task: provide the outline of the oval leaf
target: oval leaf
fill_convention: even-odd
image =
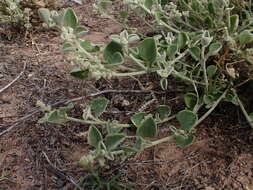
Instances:
[[[105,110],[109,102],[110,101],[105,98],[98,98],[93,100],[92,101],[90,106],[91,108],[91,110],[95,117],[99,117]]]
[[[79,79],[83,79],[81,80],[88,78],[89,76],[89,71],[87,70],[77,69],[75,69],[71,71],[70,74],[72,76]]]
[[[80,46],[88,52],[96,52],[100,50],[99,46],[98,46],[94,44],[90,41],[88,40],[83,40],[80,42]]]
[[[239,34],[239,39],[240,45],[244,46],[245,45],[253,41],[253,35],[249,30],[245,30]]]
[[[216,43],[212,43],[209,47],[209,50],[208,55],[211,56],[215,55],[221,50],[222,46],[223,45],[219,42],[214,42]]]
[[[68,26],[72,28],[75,28],[77,26],[78,22],[78,20],[73,10],[74,9],[68,8],[65,12],[63,17],[63,21],[64,25]]]
[[[108,151],[112,151],[113,149],[117,148],[118,145],[124,141],[125,137],[125,135],[123,134],[112,134],[114,135],[110,135],[106,136],[105,140],[105,144],[107,148]]]
[[[188,49],[188,50],[190,54],[196,61],[200,60],[200,55],[201,51],[199,47],[192,47]]]
[[[236,31],[238,27],[239,23],[239,15],[235,14],[235,15],[230,16],[230,21],[229,32],[232,33]]]
[[[148,63],[148,66],[152,66],[150,65],[155,62],[157,57],[157,48],[156,43],[154,38],[148,38],[144,39],[142,42],[141,41],[138,45],[139,54],[142,59]]]
[[[181,147],[185,147],[189,145],[195,140],[195,136],[191,135],[190,135],[186,137],[182,135],[175,135],[174,137],[176,141],[176,144]]]
[[[176,44],[172,44],[168,46],[167,51],[167,56],[170,57],[174,57],[176,54],[178,50],[177,45]]]
[[[168,118],[168,117],[171,113],[171,107],[166,105],[159,105],[159,106],[156,110],[159,116],[160,121],[161,120],[165,120],[164,119]]]
[[[123,49],[121,45],[121,44],[118,43],[114,41],[111,41],[106,47],[104,50],[103,55],[105,60],[110,64],[116,64],[118,60],[119,62],[120,63],[121,63],[123,58]]]
[[[42,21],[45,21],[43,22],[48,23],[50,19],[50,17],[51,15],[49,10],[45,8],[41,8],[38,10],[38,14]]]
[[[68,42],[64,43],[64,44],[61,49],[62,52],[72,52],[76,50],[75,46],[74,48],[73,45],[71,43]]]
[[[193,127],[197,120],[197,115],[191,111],[187,110],[182,110],[184,111],[180,111],[176,116],[176,117],[180,124],[182,128],[183,129],[188,131],[192,130]]]
[[[102,141],[102,136],[100,132],[96,127],[92,126],[89,128],[88,135],[88,144],[96,148],[98,148],[99,143]]]
[[[75,32],[78,37],[82,36],[82,35],[87,33],[88,31],[88,29],[86,27],[82,26],[77,26],[75,30]]]
[[[192,110],[195,106],[197,103],[197,99],[198,101],[197,96],[197,95],[193,93],[187,93],[186,95],[185,93],[184,99],[186,106]]]
[[[121,53],[119,52],[117,52],[113,54],[111,61],[111,65],[115,66],[113,65],[119,65],[124,63],[124,59]]]
[[[214,76],[216,73],[218,69],[217,70],[217,66],[213,65],[211,65],[207,67],[207,74],[209,78],[210,76],[210,78]]]
[[[141,124],[143,120],[146,115],[146,113],[142,112],[138,113],[137,113],[131,117],[131,120],[133,124],[137,127],[139,127]]]
[[[157,133],[157,127],[155,122],[152,117],[148,118],[144,121],[142,123],[140,127],[138,127],[137,132],[138,135],[144,138],[146,137],[149,138],[155,137]]]
[[[188,39],[188,37],[186,33],[180,33],[178,36],[177,41],[177,45],[178,49],[180,49],[184,48],[187,43]]]
[[[144,4],[147,9],[151,9],[154,3],[153,0],[145,0]]]

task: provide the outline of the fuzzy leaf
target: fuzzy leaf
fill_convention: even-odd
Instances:
[[[145,0],[144,4],[147,9],[151,9],[154,3],[153,0]]]
[[[102,136],[100,132],[95,126],[91,126],[89,129],[88,134],[88,141],[89,145],[94,146],[92,147],[98,148],[99,143],[102,141]]]
[[[76,50],[75,46],[74,48],[73,45],[71,43],[67,42],[65,43],[64,43],[61,49],[62,52],[72,52]]]
[[[223,45],[219,42],[214,42],[216,43],[212,43],[209,47],[209,50],[208,55],[211,56],[215,55],[221,50],[222,46]]]
[[[217,66],[213,65],[211,65],[207,67],[207,73],[208,77],[213,77],[216,73],[218,69],[217,70]]]
[[[176,44],[172,44],[168,46],[167,51],[167,56],[170,57],[174,57],[178,50],[177,45]]]
[[[168,118],[168,117],[171,113],[171,107],[166,105],[159,105],[159,106],[156,110],[159,116],[160,121],[161,120],[165,120],[164,119]]]
[[[146,115],[146,113],[142,112],[138,113],[137,113],[131,117],[131,120],[133,124],[137,127],[139,127],[141,124],[143,120]]]
[[[92,101],[90,106],[91,108],[91,110],[95,117],[99,117],[105,110],[109,102],[109,100],[105,98],[98,98],[93,100]]]
[[[91,42],[92,41],[86,40],[82,40],[80,43],[81,47],[87,51],[88,52],[96,52],[100,50],[99,46],[96,45]]]
[[[239,39],[240,45],[244,46],[245,45],[253,41],[253,35],[249,30],[245,30],[239,34]]]
[[[193,93],[187,93],[186,95],[185,93],[184,99],[186,106],[192,110],[195,106],[197,103],[197,95]]]
[[[63,18],[64,25],[69,26],[67,27],[75,28],[77,26],[78,22],[78,20],[73,10],[74,9],[68,8],[65,12]]]
[[[118,43],[114,41],[111,41],[104,50],[104,51],[103,55],[105,60],[110,64],[119,64],[123,63],[123,49],[121,45],[121,44]]]
[[[180,49],[184,48],[187,43],[188,37],[186,33],[180,33],[178,36],[177,41],[177,45],[178,49]]]
[[[147,38],[145,39],[141,42],[138,44],[139,54],[142,59],[147,62],[149,66],[155,62],[157,57],[157,48],[156,43],[154,39],[155,38]]]
[[[38,10],[38,14],[41,19],[42,20],[46,23],[48,23],[50,19],[50,17],[51,15],[49,10],[45,8],[41,8]]]
[[[70,74],[72,76],[79,79],[83,79],[81,80],[88,78],[89,76],[89,71],[87,70],[77,69],[75,69],[71,71]]]
[[[63,24],[64,13],[62,10],[59,15],[52,15],[52,18],[55,23],[60,26],[64,25]]]
[[[206,105],[212,104],[215,100],[215,99],[216,98],[211,95],[206,95],[206,93],[203,97],[203,100]]]
[[[43,123],[47,122],[57,124],[61,124],[59,125],[63,124],[69,120],[66,118],[67,114],[68,111],[74,107],[74,105],[72,104],[67,105],[69,106],[62,107],[57,110],[50,111],[49,113],[46,113],[44,117],[39,120],[39,123]]]
[[[88,29],[86,27],[82,26],[78,26],[75,28],[75,32],[78,37],[82,36],[82,35],[87,33],[88,31]]]
[[[175,135],[174,137],[178,146],[183,147],[185,147],[189,145],[195,140],[195,136],[191,135],[190,135],[186,137],[182,135]]]
[[[230,16],[230,21],[229,32],[231,33],[236,32],[237,29],[239,24],[239,15],[235,14],[235,15]]]
[[[125,137],[125,135],[123,134],[114,134],[110,135],[107,135],[105,139],[105,144],[107,148],[108,151],[112,151],[113,149],[117,148],[118,145],[124,141]]]
[[[184,111],[180,111],[176,116],[176,117],[180,124],[182,128],[183,129],[188,131],[192,130],[193,127],[197,120],[197,115],[191,111],[187,110],[182,110]]]
[[[200,59],[200,55],[201,51],[199,47],[192,47],[188,49],[189,52],[192,57],[197,61]]]
[[[138,128],[137,130],[137,134],[144,138],[146,137],[149,138],[155,137],[157,133],[157,127],[155,121],[154,122],[153,118],[150,117],[148,118],[144,121],[142,123]]]

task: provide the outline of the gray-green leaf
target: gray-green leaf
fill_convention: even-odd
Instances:
[[[89,71],[87,70],[77,69],[75,69],[71,71],[70,74],[72,76],[76,78],[80,79],[84,80],[82,79],[87,79],[89,76]]]
[[[137,134],[142,137],[145,138],[151,138],[156,136],[157,132],[157,126],[153,118],[150,117],[148,118],[144,121],[142,123],[138,128],[137,130]]]
[[[93,100],[92,101],[90,106],[91,108],[91,110],[95,117],[99,117],[105,110],[109,102],[109,100],[105,98],[98,98]]]
[[[144,39],[142,42],[141,41],[138,45],[139,54],[142,59],[148,63],[148,66],[152,66],[150,65],[152,64],[156,61],[157,57],[157,48],[156,43],[154,38],[148,38]]]
[[[172,45],[168,45],[167,52],[167,56],[170,57],[170,58],[175,56],[178,50],[177,45],[175,44],[170,44]]]
[[[245,30],[239,34],[239,39],[240,45],[244,46],[245,45],[253,41],[253,35],[249,30]]]
[[[75,32],[78,37],[82,36],[82,35],[87,33],[88,31],[88,29],[86,27],[82,26],[78,26],[75,28]]]
[[[219,42],[214,42],[216,43],[212,43],[209,47],[209,50],[208,55],[211,56],[215,55],[221,50],[222,46],[223,45]]]
[[[146,113],[142,112],[138,113],[137,113],[131,117],[131,120],[133,124],[137,127],[139,127],[141,124],[143,120],[146,115]]]
[[[187,110],[183,110],[179,112],[176,116],[176,117],[180,124],[182,128],[183,129],[189,131],[193,129],[193,127],[197,120],[197,115],[191,111]]]
[[[178,49],[180,49],[184,48],[187,43],[188,39],[188,37],[186,33],[183,32],[179,34],[177,40],[177,45]]]
[[[97,148],[100,142],[103,139],[101,134],[99,130],[94,126],[92,126],[89,128],[88,135],[88,141],[89,145],[93,146],[93,147]]]
[[[200,59],[200,55],[201,51],[199,47],[192,47],[188,49],[189,52],[192,57],[197,61]]]
[[[213,77],[216,73],[218,69],[217,70],[217,66],[213,65],[211,65],[207,67],[207,73],[208,77]]]
[[[111,41],[106,47],[104,50],[103,55],[105,60],[110,64],[119,64],[123,63],[123,49],[121,45],[121,44],[118,43],[114,41]]]
[[[236,32],[237,29],[239,24],[239,15],[235,14],[235,15],[230,16],[230,21],[229,32],[231,33]]]
[[[174,137],[178,146],[183,147],[185,147],[189,145],[195,140],[195,136],[191,135],[190,135],[186,137],[182,135],[175,135]]]
[[[65,43],[64,43],[61,49],[61,51],[66,52],[72,52],[76,50],[75,46],[74,48],[73,45],[71,43],[67,42]]]
[[[158,114],[160,120],[164,120],[164,119],[168,118],[168,117],[171,113],[171,107],[166,105],[159,105],[159,106],[156,110]]]
[[[83,40],[80,42],[80,46],[88,52],[96,52],[100,50],[99,46],[94,44],[89,40]]]
[[[196,94],[192,93],[187,93],[184,95],[184,99],[186,106],[192,110],[195,106],[197,103],[198,99]]]
[[[51,15],[49,10],[45,8],[41,8],[38,10],[38,14],[39,16],[42,20],[43,21],[46,23],[48,23],[50,19],[50,17]]]
[[[78,20],[77,17],[74,12],[72,8],[68,8],[65,12],[63,18],[64,25],[72,28],[76,28],[77,24],[78,24]]]
[[[110,135],[107,135],[105,139],[105,144],[107,148],[108,151],[112,151],[113,149],[117,148],[119,144],[123,142],[125,138],[125,135],[123,134],[114,134]]]

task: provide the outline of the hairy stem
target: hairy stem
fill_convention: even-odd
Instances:
[[[249,116],[243,104],[237,94],[235,90],[233,90],[234,95],[237,97],[237,101],[242,111],[242,113],[243,113],[245,118],[252,129],[253,129],[253,121]]]
[[[221,96],[219,98],[207,112],[194,124],[193,128],[194,128],[198,125],[210,115],[213,111],[219,104],[221,101],[226,95],[228,91],[228,90],[229,89],[225,90]]]

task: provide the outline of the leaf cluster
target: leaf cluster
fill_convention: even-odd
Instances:
[[[21,0],[23,1],[17,0],[1,0],[0,5],[0,22],[4,27],[0,29],[4,31],[16,29],[27,29],[31,28],[33,24],[34,25],[39,22],[37,11],[40,7],[55,8],[57,5],[57,0]]]
[[[88,132],[88,142],[95,150],[81,158],[79,165],[91,170],[94,163],[98,162],[100,166],[104,166],[108,160],[113,160],[116,155],[138,152],[161,143],[174,139],[179,146],[184,147],[192,143],[195,139],[194,133],[198,125],[209,116],[222,101],[226,101],[240,107],[249,124],[253,129],[252,114],[248,114],[236,90],[236,86],[241,83],[241,75],[248,80],[252,79],[239,71],[237,63],[243,64],[248,69],[246,73],[252,70],[252,49],[250,45],[253,41],[252,27],[253,23],[252,7],[250,1],[240,4],[236,1],[224,0],[179,0],[175,3],[164,0],[125,0],[125,3],[134,9],[138,8],[153,18],[154,30],[159,26],[160,30],[157,34],[151,37],[144,37],[127,28],[119,34],[112,35],[109,44],[94,44],[81,36],[88,32],[87,28],[81,25],[74,11],[69,8],[59,12],[53,11],[43,8],[39,10],[39,14],[47,27],[58,29],[65,43],[62,48],[62,52],[74,52],[75,56],[71,63],[77,65],[77,69],[71,71],[71,75],[79,79],[95,78],[128,77],[154,73],[160,78],[160,85],[163,90],[167,90],[170,80],[176,80],[187,85],[189,90],[184,93],[185,108],[172,116],[171,108],[167,105],[161,105],[152,113],[136,113],[131,118],[131,124],[121,124],[117,121],[105,121],[100,119],[108,104],[108,100],[103,98],[92,100],[91,104],[83,111],[83,119],[70,118],[62,108],[55,110],[46,109],[45,117],[40,121],[61,124],[67,121],[75,121],[90,125]],[[168,122],[172,135],[156,140],[160,125]],[[97,7],[104,16],[111,2],[111,1],[101,1]],[[129,136],[127,133],[126,128],[135,128],[135,135]],[[177,120],[178,126],[171,125],[170,120]],[[204,114],[200,114],[199,110],[205,110]]]

